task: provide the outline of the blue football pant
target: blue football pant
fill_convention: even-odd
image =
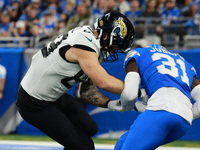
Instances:
[[[114,150],[154,150],[160,146],[171,142],[177,140],[183,136],[190,127],[190,124],[184,119],[178,115],[165,111],[154,111],[146,110],[141,114],[139,115],[130,128],[130,130],[121,136],[119,140],[117,142]]]

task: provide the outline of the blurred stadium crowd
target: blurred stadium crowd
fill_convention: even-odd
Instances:
[[[118,11],[126,15],[136,27],[136,39],[143,38],[145,34],[155,34],[162,38],[165,33],[174,33],[182,40],[184,35],[200,35],[200,0],[0,0],[0,38],[9,37],[13,38],[26,37],[34,39],[38,42],[54,37],[75,27],[87,24],[92,25],[94,19],[100,16],[107,11],[111,10]],[[7,41],[0,40],[0,43],[19,43],[23,41],[18,41],[11,39],[11,41],[5,40]],[[37,47],[33,42],[30,46],[30,40],[27,47]]]

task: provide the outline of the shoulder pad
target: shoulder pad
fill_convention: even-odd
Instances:
[[[100,51],[100,41],[97,39],[96,38],[92,30],[89,26],[84,26],[82,27],[78,27],[74,29],[71,30],[70,38],[69,39],[70,45],[74,46],[77,45],[80,47],[82,46],[84,47],[88,47],[91,51],[91,49],[97,53],[99,57]]]
[[[140,56],[140,55],[137,51],[133,50],[130,50],[126,55],[125,60],[123,61],[127,61],[131,56],[131,58],[136,55]]]

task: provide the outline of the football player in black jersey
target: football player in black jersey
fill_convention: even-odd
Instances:
[[[134,35],[134,28],[130,21],[123,15],[117,12],[109,12],[96,20],[94,30],[89,26],[78,27],[69,31],[69,32],[58,36],[54,41],[50,41],[47,45],[35,54],[32,59],[31,65],[23,79],[18,93],[17,104],[19,112],[25,121],[39,129],[44,133],[62,145],[63,145],[65,150],[94,150],[94,144],[91,137],[97,132],[98,128],[94,120],[91,118],[80,104],[77,99],[67,94],[67,91],[76,83],[82,82],[82,96],[88,103],[105,108],[110,101],[110,99],[99,93],[96,87],[115,94],[121,94],[124,87],[124,82],[108,74],[100,64],[104,61],[108,61],[108,54],[111,62],[117,60],[117,52],[121,51],[125,52],[128,48],[132,46]],[[93,85],[97,92],[89,93],[90,98],[85,98],[83,94],[87,93],[87,88],[89,85]]]

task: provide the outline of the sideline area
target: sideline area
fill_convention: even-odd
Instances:
[[[22,141],[4,140],[0,140],[0,149],[3,150],[63,150],[63,147],[59,144],[55,142],[50,142],[32,141]],[[199,150],[200,148],[181,147],[168,147],[162,146],[164,147],[160,147],[157,149],[155,150]],[[112,150],[114,149],[114,145],[112,144],[95,144],[96,149],[94,150]]]

